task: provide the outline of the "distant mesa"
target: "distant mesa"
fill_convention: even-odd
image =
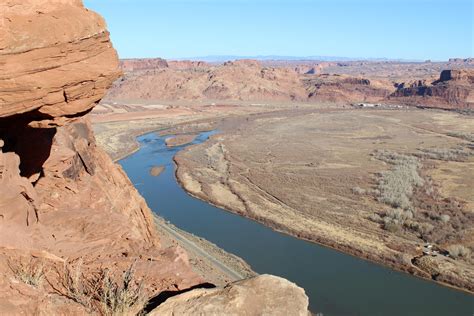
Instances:
[[[168,63],[165,59],[159,58],[155,58],[151,59],[124,59],[120,61],[120,68],[125,72],[154,69],[161,68],[167,68],[169,67]]]
[[[400,102],[409,105],[414,105],[437,108],[454,109],[474,109],[474,69],[464,69],[462,70],[443,70],[440,75],[438,80],[431,82],[425,80],[421,80],[409,83],[402,83],[397,86],[397,90],[390,95],[388,99],[392,101]]]
[[[474,70],[459,70],[453,69],[455,70],[444,70],[441,72],[439,81],[441,82],[450,81],[448,80],[457,81],[463,81],[468,84],[474,84]]]
[[[241,59],[237,60],[224,62],[224,66],[240,66],[257,67],[261,67],[261,65],[259,61],[252,59]]]
[[[168,62],[169,68],[174,69],[179,69],[183,70],[201,68],[210,67],[210,64],[207,63],[203,61],[199,61],[181,60],[171,60],[169,61]]]
[[[451,63],[474,63],[474,58],[450,58],[449,61]]]
[[[384,102],[392,104],[450,109],[472,109],[474,100],[471,58],[465,59],[452,59],[448,62],[422,62],[370,61],[364,60],[352,61],[280,60],[268,60],[244,59],[227,61],[220,64],[186,60],[168,61],[159,58],[151,59],[121,60],[121,66],[126,76],[116,83],[107,96],[107,100],[130,100],[134,99],[153,100],[203,100],[250,101],[325,102],[339,104],[350,104],[356,102]]]

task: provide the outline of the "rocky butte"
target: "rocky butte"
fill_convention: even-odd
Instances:
[[[137,312],[152,298],[164,292],[176,294],[206,282],[190,268],[186,252],[175,246],[166,248],[160,245],[152,213],[122,170],[96,145],[87,114],[104,95],[112,82],[120,76],[117,55],[110,41],[104,20],[96,14],[84,8],[80,0],[7,0],[0,4],[0,130],[0,314],[43,314],[126,313]],[[307,313],[308,300],[302,289],[284,279],[268,276],[260,276],[220,289],[192,290],[158,306],[160,314],[221,312],[228,307],[237,313],[286,315]],[[113,303],[110,297],[119,288],[135,299],[128,302]],[[197,303],[189,307],[189,299]]]
[[[430,83],[425,81],[417,81],[410,83],[403,83],[399,85],[397,90],[390,95],[390,99],[412,105],[419,104],[428,107],[451,109],[474,109],[474,70],[470,69],[454,69],[452,70],[443,70],[438,79]]]

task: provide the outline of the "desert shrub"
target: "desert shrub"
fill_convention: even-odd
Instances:
[[[406,221],[411,219],[413,218],[413,214],[411,211],[407,211],[399,208],[397,209],[391,209],[385,212],[384,214],[383,221],[383,225],[384,229],[385,229],[392,232],[397,231],[404,225]]]
[[[420,149],[416,156],[424,158],[433,159],[435,160],[454,161],[467,158],[474,154],[474,152],[471,150],[462,146],[451,148],[436,148]]]
[[[372,214],[370,214],[368,218],[372,221],[378,223],[382,223],[383,221],[382,217],[378,214],[374,213]]]
[[[143,287],[143,282],[135,279],[135,269],[133,264],[119,277],[113,277],[109,269],[101,269],[88,278],[82,273],[82,260],[73,265],[65,263],[63,271],[60,274],[60,281],[63,289],[56,290],[58,293],[67,297],[84,306],[86,309],[99,311],[101,314],[113,316],[135,314],[143,308],[147,300]]]
[[[78,303],[82,305],[88,309],[92,309],[92,298],[90,286],[84,276],[82,270],[82,260],[79,260],[77,263],[73,264],[66,262],[64,264],[62,272],[58,272],[60,279],[61,286],[64,288],[59,293]]]
[[[396,253],[395,256],[396,260],[400,263],[401,263],[406,266],[411,266],[412,264],[411,259],[412,261],[412,256],[408,254],[404,253]]]
[[[374,152],[374,156],[378,159],[393,165],[393,166],[390,170],[380,173],[377,188],[379,192],[378,196],[378,200],[393,207],[405,209],[411,209],[412,205],[410,199],[413,193],[414,187],[422,186],[424,184],[424,180],[419,175],[417,170],[420,166],[419,159],[415,157],[384,150]]]
[[[108,270],[102,270],[95,282],[99,285],[94,297],[100,302],[102,312],[106,315],[125,315],[129,314],[133,311],[137,312],[142,309],[145,305],[147,298],[144,294],[143,289],[143,283],[134,281],[134,266],[132,265],[125,271],[119,281],[118,283],[111,277]]]
[[[450,218],[450,216],[446,214],[442,214],[439,218],[440,221],[444,223],[445,223],[449,222]]]
[[[426,222],[408,221],[405,224],[406,227],[411,230],[418,233],[422,236],[430,233],[434,228],[435,227],[431,224]]]
[[[44,278],[45,274],[43,262],[36,259],[31,258],[26,262],[21,259],[15,262],[9,261],[8,264],[10,268],[14,274],[15,278],[24,283],[36,287],[40,285]]]
[[[356,187],[352,188],[352,193],[358,195],[362,195],[366,194],[366,190],[359,187]]]
[[[383,228],[388,231],[394,233],[399,231],[401,227],[399,223],[390,220],[386,220],[386,222],[384,218],[384,224]]]
[[[474,142],[474,133],[464,132],[450,132],[446,134],[449,136],[465,139],[463,140],[466,140],[472,142]]]
[[[447,247],[447,249],[450,255],[455,258],[462,258],[467,259],[469,258],[471,253],[470,249],[462,245],[457,244],[455,245],[451,245]]]
[[[399,221],[400,223],[404,223],[407,219],[412,219],[413,217],[413,213],[410,211],[406,211],[402,209],[398,208],[399,209],[391,209],[385,212],[385,217],[386,217]]]
[[[367,190],[367,193],[371,194],[375,196],[379,196],[380,194],[380,190],[376,188],[377,189],[371,189]]]

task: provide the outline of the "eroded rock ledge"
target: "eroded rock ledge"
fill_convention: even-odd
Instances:
[[[303,316],[310,315],[308,311],[308,299],[305,294],[304,290],[282,278],[269,275],[261,275],[256,277],[234,283],[223,288],[205,289],[197,289],[168,299],[154,310],[150,315],[249,315],[270,315],[279,316],[296,315]]]
[[[67,117],[88,111],[101,99],[110,85],[119,75],[117,55],[110,41],[104,20],[99,16],[83,7],[81,1],[71,0],[28,0],[22,1],[12,0],[0,5],[1,18],[0,39],[0,117],[6,117],[16,114],[29,112],[37,125],[58,125],[67,121]]]

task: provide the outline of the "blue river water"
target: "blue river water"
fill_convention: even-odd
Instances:
[[[258,273],[266,273],[281,276],[303,287],[310,300],[310,310],[315,313],[321,313],[325,316],[332,315],[457,315],[474,316],[474,296],[396,271],[384,267],[313,243],[308,242],[280,233],[251,220],[238,216],[188,195],[176,181],[173,158],[176,153],[188,145],[168,149],[163,138],[154,133],[150,133],[137,138],[141,145],[140,150],[128,157],[121,160],[120,163],[139,192],[143,195],[151,209],[157,214],[184,230],[207,239],[225,250],[242,258]],[[165,166],[165,170],[157,177],[150,176],[149,171],[152,166]],[[203,132],[190,145],[203,142],[215,132]]]

